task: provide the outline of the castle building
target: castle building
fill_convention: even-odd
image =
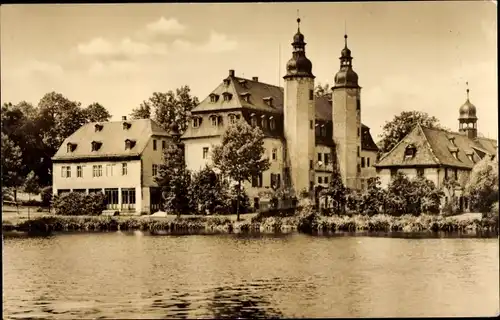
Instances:
[[[472,169],[477,162],[485,157],[497,157],[498,147],[497,140],[479,137],[477,129],[477,108],[469,101],[469,89],[467,89],[467,100],[459,109],[459,132],[450,132],[438,129],[424,127],[419,124],[389,152],[383,156],[375,166],[377,174],[380,178],[383,187],[387,187],[391,180],[398,172],[402,172],[410,178],[417,176],[422,176],[432,181],[439,188],[443,188],[445,179],[452,179],[459,183],[451,190],[444,188],[445,196],[442,202],[444,206],[452,197],[452,192],[456,201],[456,206],[462,211],[466,212],[470,210],[466,196],[462,196],[464,187],[468,180]]]
[[[171,139],[170,135],[151,119],[128,120],[124,116],[121,121],[94,123],[85,124],[65,140],[52,159],[53,165],[53,194],[58,195],[71,192],[92,193],[101,192],[106,195],[107,209],[131,214],[150,213],[157,211],[160,207],[161,195],[154,178],[158,173],[159,165],[163,163],[163,150],[166,146],[167,140]]]
[[[366,180],[376,175],[374,166],[378,149],[371,136],[369,128],[361,123],[360,87],[358,83],[358,76],[353,69],[351,52],[347,46],[347,34],[345,38],[345,48],[341,51],[340,69],[335,76],[331,95],[316,97],[314,91],[315,85],[311,62],[306,56],[304,36],[300,30],[300,19],[298,19],[298,29],[293,38],[291,59],[287,62],[284,88],[261,82],[255,77],[248,79],[236,76],[234,69],[230,72],[215,89],[193,109],[191,122],[182,137],[185,148],[185,156],[187,168],[196,172],[211,162],[210,156],[212,147],[220,143],[221,136],[230,123],[243,119],[253,126],[260,126],[265,136],[264,145],[271,164],[270,169],[243,185],[256,210],[260,207],[260,192],[273,187],[290,186],[296,194],[302,191],[313,193],[320,186],[327,187],[333,168],[333,153],[337,155],[340,173],[346,186],[353,189],[359,189],[366,185]],[[335,153],[331,151],[335,145]]]

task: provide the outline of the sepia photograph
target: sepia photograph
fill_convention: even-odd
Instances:
[[[500,315],[497,1],[355,1],[347,2],[319,2],[2,4],[0,8],[0,54],[3,319],[175,319],[493,317]]]

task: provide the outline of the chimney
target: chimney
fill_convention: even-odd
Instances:
[[[252,80],[256,82],[258,82],[258,77],[252,77]]]
[[[125,121],[127,120],[127,117],[126,116],[122,116],[122,120]]]
[[[229,70],[229,75],[230,77],[234,77],[235,75],[235,71],[232,69]]]

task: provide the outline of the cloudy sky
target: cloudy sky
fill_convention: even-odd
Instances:
[[[469,82],[471,102],[478,107],[479,129],[485,136],[496,137],[498,131],[496,2],[462,1],[458,2],[405,2],[189,4],[31,5],[1,5],[1,101],[16,103],[24,99],[36,105],[45,92],[56,91],[85,105],[98,101],[110,110],[115,120],[129,113],[156,90],[165,92],[187,83],[201,100],[227,76],[229,69],[235,69],[237,75],[249,78],[257,75],[261,81],[273,84],[283,83],[284,66],[291,55],[291,41],[296,29],[297,9],[302,20],[301,29],[305,36],[307,56],[311,59],[317,83],[331,83],[339,66],[339,58],[345,27],[349,36],[349,45],[354,57],[353,65],[359,76],[362,89],[362,122],[371,127],[374,137],[378,135],[384,122],[403,110],[421,110],[435,116],[448,128],[457,129],[458,108],[465,102],[466,81]]]

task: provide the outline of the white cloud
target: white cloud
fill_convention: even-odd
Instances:
[[[93,39],[87,43],[79,44],[77,47],[78,52],[85,55],[103,58],[121,60],[140,56],[153,55],[163,55],[167,53],[167,46],[163,43],[155,43],[151,44],[135,41],[129,38],[125,38],[118,42],[113,42],[99,37]]]
[[[161,17],[160,19],[147,25],[146,27],[148,31],[161,34],[174,34],[172,35],[182,34],[186,30],[186,26],[180,23],[177,19],[173,18],[167,18]]]
[[[235,40],[228,39],[227,35],[219,33],[212,31],[209,38],[208,42],[200,47],[201,51],[214,52],[220,52],[231,51],[236,49],[238,44]]]
[[[139,66],[135,63],[130,61],[112,61],[108,62],[94,61],[90,67],[88,71],[89,75],[94,76],[113,76],[127,74],[137,74],[140,70]]]
[[[195,45],[192,43],[188,41],[181,39],[177,39],[172,42],[172,48],[177,51],[191,51],[195,49]]]

